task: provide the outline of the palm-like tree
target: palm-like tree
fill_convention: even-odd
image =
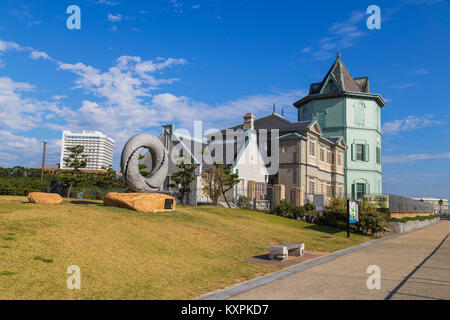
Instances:
[[[438,202],[440,208],[440,212],[438,213],[442,214],[442,211],[443,201],[441,198]]]

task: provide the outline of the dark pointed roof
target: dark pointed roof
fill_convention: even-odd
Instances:
[[[294,103],[295,107],[299,108],[305,104],[313,100],[331,98],[345,96],[373,99],[378,103],[380,107],[384,107],[386,103],[381,95],[371,93],[370,90],[369,81],[368,77],[363,77],[353,78],[349,71],[343,62],[340,56],[340,52],[338,52],[337,58],[321,82],[311,84],[308,96],[305,97]]]
[[[317,94],[324,93],[323,89],[331,80],[336,86],[338,91],[361,92],[370,93],[368,83],[368,77],[357,78],[353,78],[345,65],[340,57],[339,52],[336,60],[324,78],[321,83],[315,83],[310,86],[309,94]]]

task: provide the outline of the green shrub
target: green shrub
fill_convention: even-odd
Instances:
[[[304,205],[305,210],[307,215],[313,215],[314,213],[315,208],[316,208],[314,204],[312,203],[308,203]]]
[[[293,217],[294,205],[284,200],[283,199],[279,205],[275,207],[275,213],[280,216],[292,218]]]
[[[350,226],[350,229],[366,234],[374,234],[386,230],[387,226],[387,222],[384,214],[378,211],[376,207],[369,203],[364,201],[360,201],[359,212],[359,222]],[[325,225],[341,229],[345,229],[347,225],[347,199],[331,199],[329,203],[325,206],[323,215],[316,220],[318,224]]]
[[[360,217],[358,225],[358,229],[364,233],[364,234],[368,234],[370,230],[370,234],[372,234],[372,235],[386,230],[387,226],[387,222],[383,214],[376,212],[370,212],[366,213],[360,214]]]
[[[400,219],[396,218],[392,218],[391,217],[390,222],[396,222],[405,223],[409,221],[421,221],[430,220],[434,219],[438,217],[437,215],[430,215],[428,216],[423,216],[409,217],[405,217]]]
[[[296,219],[300,218],[301,219],[305,216],[307,212],[304,206],[299,206],[301,207],[294,207],[293,212],[293,217]]]
[[[360,201],[360,209],[359,222],[357,225],[359,230],[366,234],[370,233],[371,235],[387,230],[387,221],[384,214],[380,212],[374,205],[366,201]]]
[[[49,193],[51,181],[61,182],[63,184],[72,184],[72,189],[71,196],[75,197],[78,192],[83,192],[83,199],[93,199],[102,200],[107,192],[118,190],[118,192],[128,192],[123,178],[118,178],[115,171],[109,169],[108,171],[96,173],[85,173],[75,176],[69,173],[59,171],[55,174],[48,172],[44,172],[43,191]],[[11,169],[5,168],[0,168],[0,195],[26,196],[31,192],[40,192],[40,183],[41,169],[25,169],[21,167],[16,167]]]
[[[238,198],[237,205],[238,207],[242,209],[251,209],[251,203],[249,199],[245,196],[241,196]]]
[[[346,199],[340,198],[331,199],[325,207],[322,216],[318,217],[316,221],[318,224],[325,225],[338,228],[345,228],[347,219],[347,203]]]
[[[324,212],[331,213],[333,213],[346,214],[347,210],[347,200],[343,198],[333,198],[335,199],[330,199],[326,206],[325,204]]]

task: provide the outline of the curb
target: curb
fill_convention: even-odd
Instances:
[[[369,241],[352,247],[340,250],[321,258],[292,267],[291,268],[273,273],[260,277],[238,284],[226,289],[222,289],[205,295],[196,300],[224,300],[274,281],[279,279],[313,267],[336,259],[342,256],[386,240],[392,239],[418,231],[422,230],[427,228],[423,228],[409,232],[390,235],[382,238]],[[441,222],[439,222],[432,225],[435,225]]]

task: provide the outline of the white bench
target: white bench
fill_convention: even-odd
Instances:
[[[287,259],[289,255],[292,256],[298,256],[298,257],[303,255],[305,251],[305,247],[304,243],[290,243],[286,244],[274,245],[270,247],[269,256],[270,260],[279,259],[283,261]]]

